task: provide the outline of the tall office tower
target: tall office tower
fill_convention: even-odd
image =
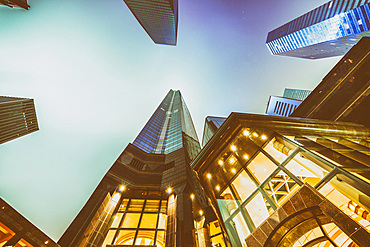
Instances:
[[[366,37],[361,39],[333,68],[323,79],[320,83],[293,113],[291,116],[296,117],[311,118],[336,121],[344,121],[360,123],[370,127],[370,120],[369,116],[370,110],[370,70],[370,38]]]
[[[268,35],[266,43],[268,48],[273,55],[277,55],[297,57],[311,59],[315,59],[343,55],[364,36],[370,36],[370,23],[369,19],[370,17],[369,0],[333,0],[295,19],[272,31]]]
[[[27,4],[27,0],[0,0],[0,5],[9,6],[7,7],[14,8],[12,7],[22,8],[27,10],[31,7]]]
[[[140,24],[156,44],[176,45],[177,41],[178,13],[178,0],[155,0],[157,1],[149,0],[124,0],[127,5]]]
[[[198,175],[199,180],[216,211],[217,217],[228,241],[228,246],[237,247],[332,246],[369,246],[370,240],[370,129],[360,124],[352,123],[240,113],[232,113],[214,134],[190,165]]]
[[[220,127],[226,119],[225,117],[221,117],[207,116],[205,119],[203,134],[202,142],[202,146],[206,146],[205,145],[214,134]]]
[[[23,216],[0,197],[0,246],[4,246],[25,247],[61,247],[57,244]]]
[[[39,130],[38,125],[35,109],[34,103],[33,99],[19,98],[12,97],[0,96],[0,144]]]
[[[195,241],[202,243],[210,239],[210,234],[216,235],[217,240],[223,234],[218,226],[217,219],[202,190],[195,174],[190,168],[189,163],[200,151],[200,147],[190,114],[179,91],[170,90],[133,143],[128,145],[106,174],[85,205],[58,242],[63,247],[74,246],[121,246],[138,245],[164,247],[181,246],[195,246]],[[213,228],[209,231],[203,224],[213,224]],[[198,219],[199,224],[194,227],[194,219]],[[206,217],[208,221],[200,221]]]
[[[312,91],[310,90],[295,89],[285,88],[283,96],[285,98],[293,99],[302,101],[306,99],[307,97]]]

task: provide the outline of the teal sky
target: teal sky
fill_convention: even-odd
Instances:
[[[57,240],[80,210],[105,173],[129,142],[134,139],[171,87],[180,90],[191,113],[200,139],[202,135],[204,118],[208,115],[219,116],[228,116],[231,111],[264,113],[269,95],[282,95],[285,87],[307,89],[313,89],[338,61],[338,57],[314,61],[270,55],[265,43],[268,32],[277,27],[326,2],[325,0],[269,0],[263,1],[241,0],[179,0],[179,18],[178,45],[174,47],[154,44],[135,19],[122,0],[29,0],[31,10],[0,8],[0,95],[34,98],[40,131],[4,144],[0,146],[0,196],[53,239]]]

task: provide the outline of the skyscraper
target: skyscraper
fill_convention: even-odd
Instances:
[[[369,173],[370,159],[369,155],[370,129],[360,124],[308,119],[240,113],[232,113],[214,134],[191,164],[199,179],[217,214],[221,228],[225,230],[231,247],[333,246],[367,246],[370,241],[370,192]]]
[[[268,48],[273,55],[278,55],[314,59],[343,55],[364,36],[370,36],[370,9],[369,0],[333,0],[285,24],[268,33],[266,44]]]
[[[7,7],[14,8],[12,7],[22,8],[27,10],[31,7],[27,4],[27,0],[0,0],[0,5],[9,6]]]
[[[364,37],[344,56],[322,80],[318,86],[313,91],[299,106],[293,113],[292,116],[297,117],[311,118],[336,121],[344,121],[360,123],[370,127],[370,120],[369,116],[370,110],[370,80],[369,82],[370,74],[369,70],[370,66],[370,37]]]
[[[36,131],[39,130],[38,125],[35,109],[34,103],[33,99],[0,96],[0,144],[1,144]]]
[[[154,1],[150,0],[124,0],[127,5],[140,24],[156,44],[176,45],[177,41],[178,13],[178,0],[158,0]]]
[[[106,174],[85,205],[58,242],[62,247],[73,246],[115,246],[138,245],[165,247],[172,246],[195,246],[195,241],[202,242],[209,241],[210,235],[223,242],[223,236],[214,213],[198,181],[195,173],[190,169],[189,162],[200,152],[200,147],[190,114],[179,91],[170,90],[132,144],[128,145]],[[207,221],[198,224],[195,229],[194,225],[194,219],[201,219],[207,216]],[[203,224],[214,224],[211,232]],[[194,237],[194,232],[199,232],[198,237]]]

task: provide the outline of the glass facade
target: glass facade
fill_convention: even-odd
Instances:
[[[343,55],[364,36],[370,36],[370,23],[369,21],[370,13],[368,0],[355,0],[349,1],[339,0],[335,0],[329,2],[294,20],[270,32],[266,43],[270,52],[274,55],[282,55],[314,59],[339,55]]]
[[[188,109],[183,98],[182,97],[180,91],[175,91],[171,90],[169,92],[134,141],[133,144],[144,151],[148,153],[167,154],[184,147],[184,143],[183,134],[190,137],[196,143],[198,143],[197,135]],[[198,144],[197,150],[199,153],[200,145]]]
[[[155,43],[159,44],[176,45],[177,41],[178,11],[178,5],[177,0],[158,0],[154,1],[138,0],[124,0],[127,5],[141,25]]]
[[[331,138],[324,136],[296,136],[282,135],[277,132],[260,128],[244,128],[239,131],[219,153],[207,170],[202,174],[202,178],[209,190],[213,191],[232,246],[247,246],[244,240],[278,209],[288,199],[302,186],[306,184],[318,189],[321,194],[326,197],[349,216],[370,232],[370,218],[366,212],[370,207],[369,201],[370,197],[365,193],[363,187],[353,185],[352,181],[360,178],[368,182],[365,174],[360,175],[362,169],[366,173],[367,169],[357,162],[347,157],[340,157],[339,153],[320,144],[324,140],[330,140],[336,143],[354,143],[362,145],[362,149],[369,150],[357,139]],[[338,246],[348,246],[353,242],[338,228],[329,224],[323,226]],[[294,246],[301,246],[309,240],[311,235],[322,230],[316,229],[301,238]],[[354,150],[349,150],[351,145],[347,144],[347,151],[354,152]],[[347,177],[349,181],[344,181],[342,177]],[[316,246],[327,246],[324,243]],[[360,176],[354,178],[355,174]]]
[[[117,211],[113,217],[112,222],[102,246],[104,247],[112,245],[116,246],[131,245],[140,245],[164,247],[165,245],[165,236],[167,217],[167,200],[153,199],[146,199],[124,198],[121,202]]]

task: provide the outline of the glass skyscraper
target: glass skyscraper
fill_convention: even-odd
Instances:
[[[315,59],[343,55],[364,36],[370,36],[370,9],[369,0],[333,0],[285,24],[268,33],[266,44],[268,48],[273,55],[277,55],[297,57],[311,59]]]
[[[178,13],[178,0],[155,0],[157,1],[149,0],[124,0],[127,5],[140,24],[156,44],[176,45],[177,41]]]
[[[224,243],[224,236],[215,214],[200,185],[196,175],[189,165],[191,161],[200,151],[200,146],[191,117],[180,91],[170,90],[132,144],[128,145],[109,170],[79,213],[58,242],[62,247],[89,246],[103,247],[124,246],[154,246],[161,247],[178,246],[194,246],[198,243],[204,243],[212,239],[216,243]],[[198,219],[199,223],[195,226],[194,220]],[[208,229],[208,225],[212,225],[212,229]]]

